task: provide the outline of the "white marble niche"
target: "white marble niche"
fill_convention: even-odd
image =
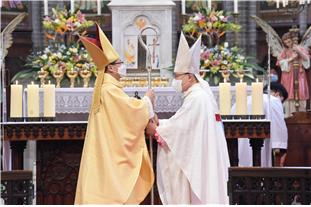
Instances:
[[[158,43],[154,41],[155,33],[151,30],[146,30],[145,32],[147,44],[152,56],[152,65],[153,69],[160,69],[161,75],[170,76],[170,72],[162,69],[172,65],[172,10],[175,5],[174,1],[162,0],[155,1],[153,0],[129,0],[125,1],[119,0],[112,0],[108,5],[112,12],[112,42],[115,49],[117,50],[121,57],[127,64],[129,70],[138,68],[138,35],[142,27],[150,25],[156,28],[159,33]]]

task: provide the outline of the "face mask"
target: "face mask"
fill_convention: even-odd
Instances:
[[[173,78],[171,86],[178,92],[182,92],[182,80],[178,80],[174,79]]]
[[[271,82],[277,82],[278,80],[278,76],[274,74],[271,74],[270,78],[271,76]]]
[[[126,76],[127,72],[127,69],[125,64],[121,64],[121,65],[118,69],[118,74],[122,77]]]

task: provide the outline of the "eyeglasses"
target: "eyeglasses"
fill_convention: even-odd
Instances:
[[[121,61],[119,62],[115,62],[109,64],[112,65],[123,64],[125,62]]]

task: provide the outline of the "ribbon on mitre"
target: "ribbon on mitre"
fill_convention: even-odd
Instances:
[[[222,121],[221,116],[220,114],[215,114],[215,118],[217,122],[218,122]]]

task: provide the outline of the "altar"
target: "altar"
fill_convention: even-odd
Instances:
[[[24,169],[24,151],[32,151],[36,160],[34,166],[34,172],[36,180],[36,197],[37,204],[72,204],[73,202],[84,138],[87,126],[87,118],[92,98],[92,88],[57,88],[55,91],[55,108],[56,116],[54,121],[32,121],[13,122],[9,120],[3,123],[4,129],[4,140],[10,141],[12,153],[12,170],[20,170]],[[247,137],[251,139],[250,143],[253,149],[253,162],[254,166],[260,166],[260,152],[263,144],[263,140],[270,137],[270,121],[265,119],[261,120],[243,120],[223,120],[224,127],[230,156],[230,161],[232,166],[238,166],[238,161],[237,138],[242,137]],[[182,94],[178,93],[171,87],[158,87],[153,89],[156,96],[155,111],[159,116],[159,118],[169,118],[181,107],[183,100]],[[139,98],[143,97],[148,88],[136,87],[128,87],[123,89],[129,96]],[[43,115],[43,89],[39,90],[40,115]],[[27,88],[23,93],[23,98],[25,102],[23,109],[23,114],[27,114]],[[219,87],[211,87],[214,94],[218,102]],[[156,157],[157,145],[154,141],[153,146],[154,157]],[[26,149],[27,141],[31,141],[30,149]],[[145,203],[149,203],[150,197],[146,197]],[[158,197],[156,197],[156,203],[160,202]],[[249,87],[248,93],[252,92]],[[233,86],[231,90],[236,90]],[[147,138],[146,143],[150,142]]]

